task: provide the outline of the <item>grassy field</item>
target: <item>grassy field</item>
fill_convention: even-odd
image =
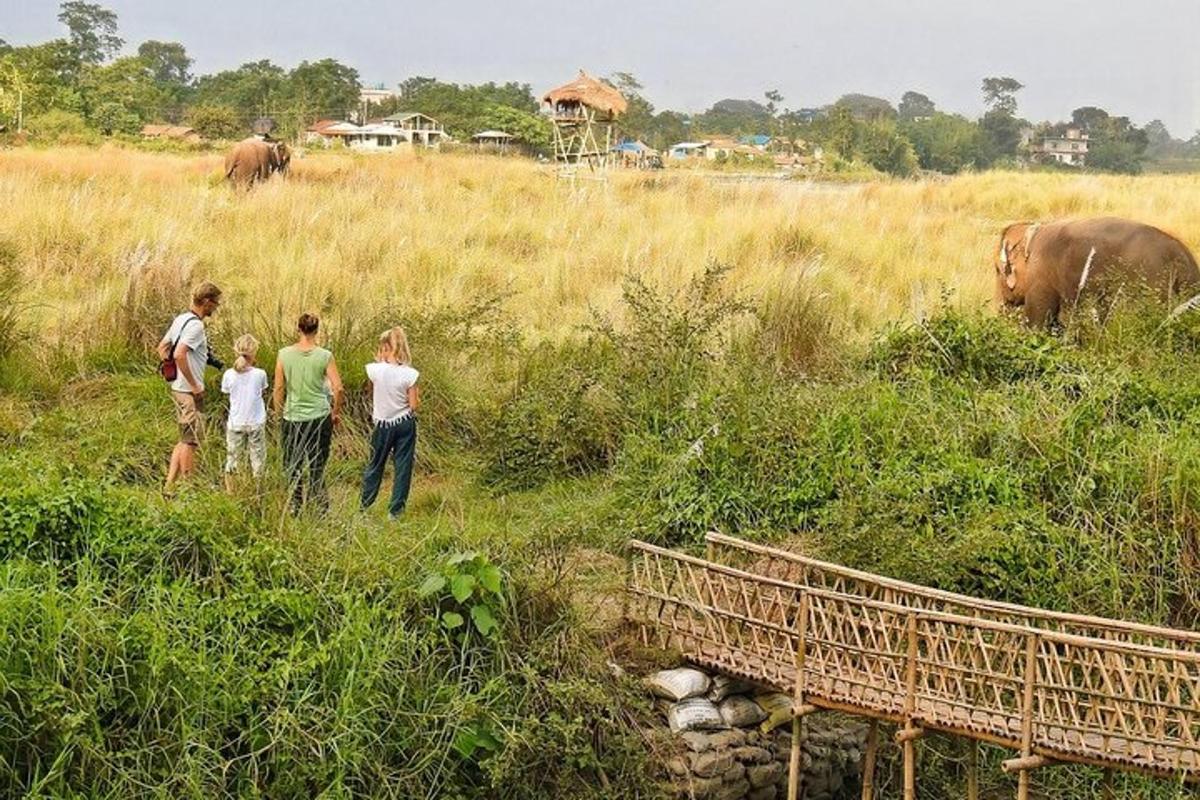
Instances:
[[[571,193],[528,161],[462,157],[370,158],[324,155],[296,160],[293,178],[238,195],[219,183],[220,157],[181,157],[102,149],[73,151],[11,151],[0,155],[0,236],[19,248],[28,295],[42,305],[43,332],[52,336],[109,320],[136,280],[135,290],[211,277],[231,290],[226,324],[257,324],[250,310],[292,316],[297,308],[316,308],[337,319],[386,307],[455,306],[486,296],[506,294],[505,308],[527,333],[558,336],[589,319],[589,309],[614,309],[624,275],[635,274],[661,286],[679,286],[711,260],[730,266],[730,284],[753,299],[778,291],[827,293],[849,329],[860,334],[935,306],[943,287],[954,290],[963,304],[980,305],[991,297],[990,255],[1000,227],[1008,221],[1111,213],[1155,223],[1200,248],[1200,177],[1134,178],[993,173],[935,182],[903,182],[845,186],[796,182],[723,183],[684,174],[616,175],[611,183]]]
[[[240,194],[220,184],[218,159],[85,149],[0,151],[0,795],[48,797],[656,797],[659,777],[646,763],[645,700],[633,679],[615,677],[607,663],[647,660],[616,627],[623,541],[630,535],[692,548],[707,529],[803,544],[809,551],[862,568],[996,598],[1187,627],[1200,621],[1200,377],[1200,321],[1130,301],[1102,328],[1085,315],[1058,337],[1026,331],[990,311],[991,254],[1000,226],[1015,219],[1113,213],[1161,225],[1200,251],[1200,178],[986,173],[941,181],[830,185],[770,180],[736,183],[688,174],[625,175],[572,192],[529,162],[457,156],[299,159],[292,177]],[[348,382],[349,408],[330,466],[334,511],[324,519],[285,515],[275,439],[264,495],[222,493],[220,437],[204,450],[198,478],[171,502],[158,492],[175,429],[148,350],[194,281],[214,279],[229,291],[212,329],[219,350],[247,329],[263,340],[268,362],[301,310],[317,310]],[[377,330],[398,321],[408,326],[425,393],[412,504],[398,524],[355,508],[370,416],[362,369]],[[922,797],[961,797],[961,764],[941,745],[922,764]],[[1093,796],[1096,772],[1067,768],[1037,774],[1043,795],[1079,800]],[[1178,787],[1123,778],[1119,798],[1177,798]],[[495,631],[452,623],[480,606],[498,623]],[[470,573],[466,596],[423,587]],[[986,791],[1009,797],[1012,786],[989,768]]]

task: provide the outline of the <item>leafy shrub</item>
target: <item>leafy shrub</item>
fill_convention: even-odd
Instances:
[[[619,384],[605,380],[615,366],[610,349],[593,345],[546,347],[537,348],[524,359],[512,390],[498,400],[482,442],[486,458],[482,479],[493,487],[509,490],[531,488],[557,478],[582,475],[610,466],[621,431],[621,399],[613,393]]]
[[[1060,340],[1048,334],[1020,328],[999,317],[977,314],[970,316],[947,308],[926,321],[890,328],[877,338],[868,357],[868,362],[887,375],[898,376],[915,372],[927,372],[957,379],[981,383],[1006,383],[1043,376],[1066,367],[1069,362]]]
[[[419,596],[435,601],[436,607],[435,619],[440,626],[462,637],[472,627],[483,637],[491,637],[499,628],[498,618],[500,605],[504,602],[501,571],[484,554],[473,551],[454,553],[444,562],[439,570],[428,576],[419,589]]]

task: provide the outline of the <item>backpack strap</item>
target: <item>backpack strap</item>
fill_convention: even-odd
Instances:
[[[192,314],[190,319],[186,320],[181,326],[180,330],[173,344],[172,344],[170,356],[173,358],[179,343],[186,329],[187,324],[194,320],[199,320],[200,318],[194,314]]]

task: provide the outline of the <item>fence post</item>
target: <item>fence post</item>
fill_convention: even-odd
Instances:
[[[877,757],[878,739],[878,719],[872,718],[869,723],[862,774],[863,775],[861,800],[874,800],[874,776]]]
[[[806,681],[805,672],[807,627],[809,598],[807,592],[802,589],[800,595],[797,630],[797,638],[794,663],[796,672],[793,707],[792,734],[788,781],[788,800],[798,800],[802,780],[801,769],[801,754],[804,723],[804,716],[800,714],[800,707],[805,703]]]
[[[913,720],[916,708],[917,665],[918,651],[917,620],[916,613],[909,613],[907,619],[907,634],[908,646],[906,670],[906,693],[904,702],[905,730],[906,735],[903,741],[904,800],[916,800],[916,745],[915,726]]]
[[[1036,681],[1036,659],[1039,636],[1036,631],[1030,631],[1027,635],[1023,680],[1024,684],[1022,707],[1022,723],[1021,756],[1023,760],[1032,757],[1034,696]],[[1029,800],[1030,769],[1021,769],[1018,774],[1018,800]]]
[[[979,800],[978,764],[979,750],[979,741],[973,738],[968,740],[967,769],[967,796],[968,800]]]

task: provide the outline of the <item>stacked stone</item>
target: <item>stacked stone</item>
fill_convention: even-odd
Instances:
[[[666,765],[676,797],[698,800],[770,800],[786,797],[790,747],[790,697],[689,668],[663,671],[646,680],[652,692],[660,698],[659,707],[682,746],[674,750]],[[850,718],[821,714],[808,718],[801,756],[806,800],[839,800],[857,789],[866,726]]]

